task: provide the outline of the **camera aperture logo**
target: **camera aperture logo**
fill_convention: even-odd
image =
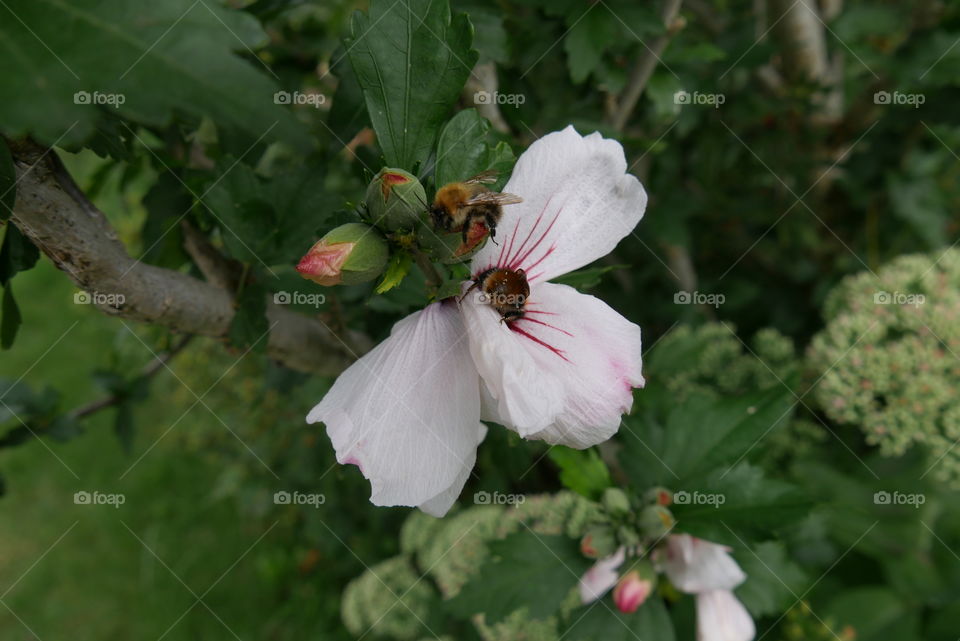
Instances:
[[[679,505],[711,505],[715,508],[718,508],[725,503],[726,499],[724,494],[716,493],[704,493],[697,491],[690,492],[686,491],[678,491],[673,494],[673,503]]]
[[[121,93],[106,93],[98,91],[89,92],[87,91],[76,91],[73,96],[73,103],[79,105],[94,105],[109,106],[116,108],[125,103],[126,99],[125,95]]]
[[[497,105],[508,105],[516,107],[525,103],[525,95],[521,93],[511,94],[501,93],[496,91],[492,93],[484,90],[474,92],[473,100],[475,104],[480,105],[496,104]]]
[[[674,294],[674,304],[688,305],[692,304],[697,305],[709,305],[717,308],[725,303],[725,296],[722,294],[713,294],[696,291],[692,292],[683,291],[679,291]]]
[[[309,105],[315,108],[318,108],[326,103],[326,97],[324,94],[312,92],[303,92],[297,91],[289,92],[281,90],[274,93],[273,100],[276,105]]]
[[[474,494],[474,503],[477,505],[507,505],[518,506],[524,503],[526,499],[525,495],[521,494],[507,494],[496,491],[492,493],[485,491],[479,491]]]
[[[120,493],[104,493],[97,491],[90,492],[85,490],[74,493],[73,498],[74,505],[109,505],[118,508],[126,502],[125,495]]]
[[[325,495],[320,493],[302,493],[298,491],[291,492],[287,491],[276,491],[273,496],[273,502],[277,505],[306,505],[318,508],[325,503]]]
[[[297,291],[289,292],[285,291],[275,292],[273,299],[274,304],[281,305],[305,305],[317,308],[325,304],[325,294],[305,293]]]
[[[687,105],[710,106],[717,109],[726,102],[725,94],[719,93],[702,93],[698,91],[690,92],[683,90],[679,90],[674,93],[673,99],[675,105]]]
[[[111,293],[79,291],[74,294],[73,300],[74,304],[80,304],[87,305],[92,304],[100,306],[107,306],[119,309],[125,302],[125,295],[117,293]]]
[[[915,294],[896,291],[892,292],[883,291],[879,291],[874,293],[874,303],[878,305],[908,305],[918,307],[926,302],[924,294]]]
[[[925,503],[926,499],[925,495],[921,493],[916,493],[908,494],[897,491],[891,492],[884,490],[876,492],[873,496],[873,501],[875,505],[909,505],[918,508]]]
[[[897,91],[890,92],[884,91],[879,91],[874,93],[874,103],[878,105],[891,105],[910,106],[916,108],[925,103],[925,95],[921,93],[904,93]]]

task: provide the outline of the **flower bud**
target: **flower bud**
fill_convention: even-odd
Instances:
[[[366,204],[373,223],[389,232],[403,229],[412,230],[425,216],[428,209],[425,190],[416,177],[405,171],[399,169],[383,168],[371,181],[366,194]]]
[[[613,487],[605,488],[602,498],[602,503],[608,514],[615,515],[623,515],[628,514],[631,510],[629,498],[625,492],[619,488]]]
[[[645,508],[640,512],[638,524],[645,536],[652,538],[658,538],[666,534],[673,527],[675,520],[671,512],[666,508],[660,505],[653,505]]]
[[[589,558],[599,559],[607,557],[614,553],[617,547],[617,543],[613,532],[611,528],[603,525],[596,525],[589,528],[582,538],[580,544],[580,548],[583,555]]]
[[[307,254],[302,258],[296,268],[303,277],[324,286],[357,284],[374,279],[384,271],[389,253],[386,241],[377,230],[363,223],[348,223],[333,229],[311,247]]]
[[[660,505],[666,507],[673,503],[673,494],[668,488],[658,486],[648,489],[644,494],[644,501],[651,504]]]
[[[617,608],[624,613],[633,613],[643,604],[652,592],[656,585],[656,574],[651,564],[646,561],[641,561],[636,564],[621,577],[614,589],[613,596]]]

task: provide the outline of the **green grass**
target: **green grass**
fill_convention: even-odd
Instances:
[[[65,443],[43,440],[0,451],[0,472],[6,480],[7,492],[0,500],[0,593],[9,610],[0,606],[0,639],[69,639],[103,641],[137,639],[225,639],[285,639],[311,637],[338,624],[336,600],[342,587],[321,576],[302,577],[296,560],[302,549],[291,543],[291,512],[278,510],[270,500],[272,476],[238,498],[238,493],[224,490],[236,469],[223,465],[223,443],[237,445],[211,413],[199,404],[183,416],[194,399],[167,371],[158,374],[149,400],[136,408],[138,430],[133,454],[125,455],[111,430],[112,409],[100,413],[85,422],[86,434]],[[45,260],[36,269],[18,276],[14,283],[26,322],[13,349],[0,355],[0,377],[23,379],[34,386],[50,385],[62,392],[65,410],[101,396],[89,373],[109,364],[118,344],[130,363],[147,363],[151,354],[120,323],[89,306],[73,304],[73,286]],[[82,490],[124,494],[124,505],[74,505],[74,493]],[[209,434],[219,435],[216,453],[204,448]],[[171,432],[160,436],[183,415]],[[206,594],[199,605],[194,597]]]

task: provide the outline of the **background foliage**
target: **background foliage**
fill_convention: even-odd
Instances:
[[[960,336],[956,250],[960,130],[960,10],[954,2],[821,1],[830,72],[814,79],[800,72],[774,17],[780,3],[690,0],[665,24],[671,2],[506,0],[255,1],[7,0],[0,9],[5,71],[0,81],[0,134],[54,146],[81,189],[108,216],[130,253],[149,263],[198,275],[182,245],[185,218],[250,277],[236,294],[238,312],[224,341],[194,339],[187,345],[161,329],[110,318],[77,301],[74,287],[11,223],[3,225],[0,411],[0,628],[5,638],[300,638],[497,639],[615,638],[631,630],[652,641],[694,638],[692,602],[664,588],[640,614],[620,616],[607,607],[582,612],[569,594],[586,563],[574,544],[604,488],[615,484],[638,497],[652,487],[725,495],[723,506],[674,505],[677,529],[730,545],[750,579],[737,590],[767,639],[956,640],[960,626],[960,518],[955,492]],[[644,327],[647,384],[615,440],[587,453],[547,447],[492,428],[455,514],[443,520],[367,504],[368,485],[354,468],[336,466],[327,437],[302,420],[331,382],[284,369],[264,355],[264,296],[292,291],[326,295],[325,305],[298,310],[380,340],[398,318],[427,301],[426,279],[416,268],[387,294],[374,295],[375,283],[324,290],[298,278],[292,266],[324,231],[356,216],[370,178],[385,164],[413,171],[429,186],[493,165],[508,173],[514,157],[539,136],[570,124],[620,139],[651,197],[647,216],[615,253],[567,279]],[[656,42],[666,43],[624,127],[613,116]],[[0,219],[10,218],[15,177],[7,146],[0,143]],[[120,507],[76,505],[80,490],[124,494]],[[318,507],[276,504],[278,490],[325,495]],[[521,507],[472,505],[481,492],[528,497]],[[877,302],[877,293],[926,296],[920,305]],[[155,352],[179,349],[167,367],[146,374]],[[883,495],[923,497],[921,504],[899,504]],[[107,396],[109,408],[88,412],[90,403]],[[481,77],[494,67],[498,88]]]

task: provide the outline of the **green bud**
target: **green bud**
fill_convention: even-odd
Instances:
[[[611,555],[616,551],[617,543],[612,527],[596,524],[589,527],[580,542],[580,548],[583,555],[587,557],[596,559],[605,558]]]
[[[379,276],[384,271],[389,254],[388,246],[385,239],[374,227],[361,223],[348,223],[331,230],[320,240],[313,245],[297,266],[297,270],[304,278],[325,286],[342,284],[351,285],[369,281]]]
[[[640,528],[645,537],[654,538],[658,538],[666,534],[675,524],[675,520],[671,512],[666,508],[660,505],[653,505],[645,508],[640,512],[638,522]]]
[[[619,488],[613,487],[605,488],[602,498],[602,503],[606,511],[612,515],[625,515],[630,513],[631,509],[629,498],[625,492]]]
[[[644,494],[643,497],[645,503],[650,504],[665,506],[672,504],[673,500],[673,491],[661,486],[657,486],[647,490]]]
[[[366,195],[366,204],[373,223],[388,231],[396,231],[402,229],[414,229],[424,218],[428,209],[425,190],[415,176],[401,169],[383,168],[370,183]]]

